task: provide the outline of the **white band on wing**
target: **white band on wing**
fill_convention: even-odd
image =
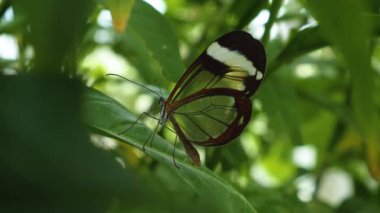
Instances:
[[[249,60],[242,54],[237,51],[233,51],[228,49],[228,48],[222,46],[217,42],[213,42],[207,49],[207,54],[211,57],[220,62],[226,65],[233,67],[243,68],[247,71],[250,76],[255,76],[257,71],[257,70],[253,65],[251,61]],[[263,74],[259,71],[256,77],[257,81],[261,79]]]

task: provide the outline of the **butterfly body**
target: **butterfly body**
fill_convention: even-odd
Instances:
[[[249,34],[242,31],[234,31],[224,35],[212,43],[195,61],[182,76],[169,96],[167,100],[160,99],[161,109],[160,118],[160,124],[165,124],[168,120],[172,125],[192,162],[196,165],[200,164],[199,154],[192,144],[203,146],[217,146],[229,143],[239,136],[247,125],[252,115],[252,104],[250,98],[256,91],[260,84],[263,78],[266,64],[266,57],[263,45]]]

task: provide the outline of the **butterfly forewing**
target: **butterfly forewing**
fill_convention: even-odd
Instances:
[[[246,96],[252,96],[260,84],[264,74],[266,62],[265,50],[260,42],[256,40],[248,33],[241,31],[235,31],[226,34],[215,41],[201,54],[185,73],[179,81],[167,101],[172,102],[185,98],[193,93],[202,89],[219,88],[227,88],[239,91]]]

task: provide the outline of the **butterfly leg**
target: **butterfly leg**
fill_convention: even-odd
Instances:
[[[124,130],[118,133],[115,134],[119,135],[125,133],[132,129],[138,122],[140,120],[145,116],[148,117],[152,118],[156,120],[160,120],[159,119],[151,115],[146,112],[143,112],[143,113],[139,115],[139,116],[131,125],[131,126]]]
[[[174,146],[172,154],[172,159],[174,164],[177,169],[181,169],[180,168],[176,162],[175,157],[176,146],[178,141],[178,136],[176,132],[174,131],[176,130],[174,130],[169,127],[165,125],[163,125],[164,128],[170,131],[175,134],[175,139]]]
[[[154,137],[158,130],[159,124],[159,119],[151,115],[146,112],[142,112],[144,113],[140,114],[138,118],[132,123],[130,127],[125,130],[124,130],[116,134],[119,135],[120,135],[127,132],[133,128],[138,122],[140,120],[144,117],[149,117],[154,119],[158,121],[157,125],[154,132],[148,138],[144,143],[142,148],[145,152],[145,146],[148,141],[150,141],[151,146],[152,144],[153,139],[154,141]]]
[[[158,129],[160,125],[159,119],[156,120],[158,120],[157,123],[156,127],[155,127],[154,131],[148,138],[144,143],[142,149],[145,150],[145,146],[147,142],[148,144],[148,140],[151,148],[152,146],[152,144],[156,134],[157,134],[158,130]]]
[[[175,153],[178,137],[176,134],[175,139],[174,147],[172,155],[173,162],[176,168],[179,169],[181,168],[176,164],[175,157]]]
[[[133,128],[138,122],[140,120],[145,116],[148,116],[148,114],[144,112],[145,113],[140,114],[138,118],[133,122],[131,126],[124,130],[118,133],[115,134],[120,135],[127,132]]]
[[[176,168],[179,169],[180,169],[180,168],[176,162],[175,158],[175,154],[177,142],[178,140],[178,136],[175,131],[167,126],[163,125],[163,127],[172,132],[175,134],[176,134],[175,139],[175,140],[172,156],[173,162]],[[150,146],[152,146],[152,143],[156,134],[157,134],[158,128],[160,124],[158,123],[153,134],[151,134],[152,139],[148,139],[144,144],[143,146],[143,150],[145,150],[145,146],[148,141],[150,142]]]

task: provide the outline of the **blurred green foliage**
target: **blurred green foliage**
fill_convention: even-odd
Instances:
[[[58,212],[212,212],[380,212],[380,123],[379,119],[380,107],[380,3],[376,0],[295,1],[267,0],[238,1],[230,0],[162,0],[167,9],[161,13],[144,1],[135,0],[130,13],[110,18],[118,8],[129,7],[131,0],[86,0],[82,1],[34,0],[0,0],[0,79],[0,140],[1,212]],[[156,97],[124,80],[104,75],[108,73],[116,73],[137,81],[159,93],[168,94],[187,66],[216,38],[226,32],[238,29],[247,30],[263,42],[267,49],[268,67],[264,82],[253,99],[254,114],[248,127],[237,141],[225,147],[200,149],[203,164],[200,168],[192,166],[179,144],[174,152],[174,134],[164,128],[155,137],[154,141],[142,148],[155,125],[155,120],[148,118],[129,131],[119,134],[135,121],[139,113],[146,110],[157,111]],[[112,24],[128,17],[124,33],[113,30]],[[174,166],[173,157],[180,168]]]

